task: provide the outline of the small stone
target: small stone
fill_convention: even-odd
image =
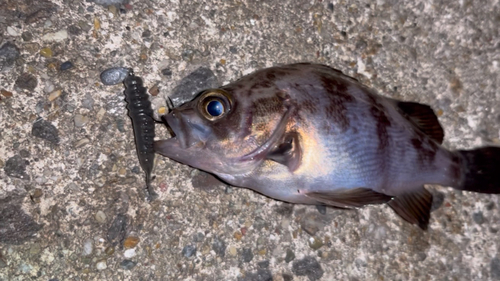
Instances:
[[[77,25],[72,25],[68,27],[68,32],[72,35],[78,36],[79,35],[83,32],[82,31]]]
[[[131,170],[132,173],[137,174],[141,174],[142,172],[139,166],[134,166]]]
[[[1,46],[0,49],[0,69],[3,71],[7,70],[13,66],[15,61],[19,58],[20,54],[19,50],[16,45],[11,42],[7,42]]]
[[[99,210],[99,211],[96,212],[95,217],[95,218],[97,222],[102,224],[106,222],[106,216],[104,212]]]
[[[53,41],[60,42],[68,38],[68,33],[66,29],[63,29],[53,33],[49,33],[45,34],[42,38],[43,41]]]
[[[291,249],[287,249],[285,257],[285,262],[288,263],[293,260],[295,259],[295,255],[293,251]]]
[[[316,260],[314,257],[308,256],[300,260],[295,261],[292,266],[292,271],[295,275],[300,276],[307,276],[311,281],[318,280],[321,278],[324,272],[320,265]]]
[[[83,247],[83,250],[82,255],[84,256],[88,256],[92,254],[93,250],[93,243],[92,239],[88,238],[90,239],[85,240]]]
[[[5,163],[4,170],[7,175],[12,177],[17,178],[28,180],[30,179],[29,175],[26,172],[26,168],[29,162],[25,160],[19,155],[14,155],[14,156],[8,159]]]
[[[327,5],[327,9],[331,11],[332,13],[334,9],[334,4],[332,3],[328,3]]]
[[[36,77],[28,73],[23,73],[17,78],[15,82],[15,86],[22,89],[30,91],[33,91],[36,87],[38,83]]]
[[[283,281],[293,281],[293,275],[285,273],[282,274]]]
[[[196,254],[197,250],[196,246],[190,245],[186,245],[182,250],[182,254],[187,258],[188,258]]]
[[[149,94],[150,92],[151,96],[157,96],[159,92],[159,88],[157,84],[155,85],[149,89]]]
[[[89,122],[89,118],[80,114],[76,114],[74,118],[74,121],[75,127],[82,127],[86,125]]]
[[[236,247],[232,246],[230,246],[228,250],[229,250],[229,254],[232,256],[236,256],[237,255],[237,251]]]
[[[107,241],[111,242],[116,239],[119,238],[118,240],[124,239],[122,238],[125,234],[128,221],[126,215],[122,214],[118,214],[113,221],[112,224],[108,230],[107,237]]]
[[[323,242],[319,239],[315,237],[311,238],[311,239],[309,243],[310,248],[313,248],[311,249],[316,250],[322,247],[323,246]]]
[[[94,100],[91,94],[88,93],[83,97],[82,102],[82,107],[87,109],[92,110],[94,106],[95,101]]]
[[[23,32],[21,35],[21,36],[23,40],[23,41],[28,42],[32,40],[33,38],[33,36],[31,32],[25,31],[27,32]]]
[[[497,257],[496,257],[491,260],[490,265],[491,277],[494,279],[499,280],[500,278],[500,259]]]
[[[53,91],[49,94],[48,99],[51,102],[58,98],[60,95],[61,97],[62,91],[60,90],[57,90]]]
[[[60,65],[60,70],[62,71],[67,70],[73,68],[73,66],[72,62],[68,61],[65,62]]]
[[[431,192],[433,196],[433,198],[431,208],[431,212],[432,212],[440,208],[444,202],[445,197],[444,193],[440,192],[436,190],[432,190]]]
[[[174,108],[186,102],[191,100],[201,91],[210,88],[215,88],[219,86],[218,80],[213,72],[209,68],[205,67],[200,67],[181,80],[178,85],[174,88],[173,92],[170,97],[173,104]]]
[[[258,251],[258,253],[260,256],[265,256],[267,253],[267,249],[265,248],[261,249]]]
[[[226,246],[225,241],[218,237],[213,238],[212,249],[218,256],[222,257],[226,256],[225,255]]]
[[[263,269],[268,268],[270,264],[269,260],[264,260],[257,263],[258,267],[263,268]]]
[[[100,21],[99,20],[96,16],[94,19],[93,26],[94,24],[94,30],[99,30],[101,27]]]
[[[123,246],[127,249],[134,248],[139,243],[140,239],[138,237],[130,236],[126,238],[123,244]]]
[[[325,227],[329,222],[328,218],[324,215],[316,213],[306,213],[308,214],[304,215],[300,221],[301,226],[303,230],[307,232],[309,235],[314,236],[317,232]]]
[[[115,85],[121,83],[127,76],[129,72],[129,68],[123,67],[114,67],[105,70],[101,73],[100,77],[101,81],[104,85]]]
[[[243,248],[241,256],[243,261],[247,263],[251,261],[253,258],[254,257],[251,249],[249,248]]]
[[[482,212],[480,211],[478,212],[473,214],[473,217],[472,215],[474,222],[475,222],[480,225],[484,223],[485,221],[485,219]]]
[[[124,257],[127,258],[131,258],[135,256],[136,256],[136,251],[134,247],[133,249],[129,249],[124,252]]]
[[[163,106],[158,109],[158,113],[161,117],[161,115],[165,115],[167,112],[167,108],[164,106]]]
[[[13,96],[13,93],[9,91],[5,90],[1,89],[3,90],[0,90],[1,95],[7,98],[9,98]]]
[[[33,198],[39,198],[43,196],[43,192],[42,189],[38,188],[35,188],[35,189],[32,195]]]
[[[120,267],[121,267],[126,270],[130,270],[134,268],[135,267],[137,263],[131,260],[127,259],[126,259],[121,262],[120,263]]]
[[[172,72],[170,68],[166,68],[161,70],[162,75],[170,77],[172,76]]]
[[[198,233],[193,235],[193,242],[203,242],[204,238],[205,237],[203,233],[199,232]]]
[[[238,51],[236,47],[232,46],[230,46],[229,49],[230,52],[234,54],[237,54]]]
[[[51,58],[53,56],[53,52],[52,52],[51,48],[47,47],[40,49],[40,55],[41,55],[46,58]]]
[[[100,271],[106,269],[107,267],[106,261],[104,260],[99,262],[96,265],[96,269]]]
[[[240,231],[236,231],[233,235],[234,238],[238,241],[240,241],[241,240],[243,236],[241,232]]]
[[[105,251],[106,255],[110,256],[114,254],[115,250],[116,249],[112,246],[107,246],[109,247],[106,247]]]
[[[10,35],[15,37],[20,35],[18,30],[10,26],[8,26],[7,29],[7,33]]]

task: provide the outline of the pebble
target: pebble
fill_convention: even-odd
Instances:
[[[40,49],[40,55],[41,55],[46,58],[51,58],[53,55],[52,49],[48,47],[47,47]]]
[[[20,35],[19,31],[17,29],[10,26],[8,26],[7,29],[7,33],[12,36],[16,37]]]
[[[72,25],[68,27],[68,30],[69,34],[77,36],[81,34],[82,34],[82,30],[76,25]]]
[[[243,248],[242,251],[241,255],[243,262],[247,262],[246,263],[250,262],[253,258],[254,257],[251,249],[249,248]]]
[[[123,245],[126,249],[130,249],[136,247],[140,240],[138,237],[132,236],[130,236],[126,238],[123,244]]]
[[[107,236],[107,240],[110,242],[118,238],[121,238],[117,240],[122,240],[125,234],[128,221],[126,215],[122,214],[118,214],[113,221],[112,224],[108,230]]]
[[[268,260],[264,260],[259,262],[258,261],[258,265],[257,263],[258,267],[259,267],[264,269],[269,267],[270,263],[270,261]]]
[[[60,66],[60,70],[62,71],[67,70],[73,68],[73,63],[69,61],[67,61],[63,63]]]
[[[16,45],[11,42],[7,42],[1,46],[0,49],[0,68],[2,71],[7,70],[14,65],[15,60],[19,59],[20,54],[19,50]]]
[[[313,248],[311,249],[316,250],[320,248],[324,245],[322,241],[320,241],[322,240],[315,237],[311,238],[310,239],[309,244],[310,248]]]
[[[30,179],[29,175],[26,172],[26,168],[29,162],[21,157],[20,155],[14,155],[14,156],[8,159],[5,163],[4,170],[7,175],[12,177],[17,178],[28,180]]]
[[[25,31],[27,32],[23,32],[21,35],[22,39],[26,42],[28,42],[32,40],[33,38],[33,36],[31,32]]]
[[[60,42],[68,38],[68,33],[66,29],[63,29],[53,33],[49,33],[45,34],[42,38],[43,41],[53,41]]]
[[[228,250],[230,255],[232,256],[236,256],[237,255],[237,251],[236,247],[232,246],[230,246]]]
[[[0,92],[2,96],[7,97],[5,98],[9,98],[13,96],[13,93],[9,91],[5,90],[2,89]]]
[[[300,221],[300,224],[303,230],[307,232],[309,235],[314,236],[318,231],[322,229],[328,224],[329,224],[329,221],[326,216],[323,215],[318,213],[308,213],[304,215]]]
[[[203,242],[204,238],[205,237],[203,233],[199,232],[193,235],[193,242]]]
[[[170,68],[166,68],[161,70],[162,75],[169,77],[173,76],[172,75],[172,70]]]
[[[101,261],[96,264],[96,269],[99,270],[103,270],[107,268],[107,265],[105,260]]]
[[[485,221],[485,219],[482,212],[480,211],[478,212],[473,214],[473,217],[472,215],[474,222],[475,222],[480,225],[484,223]]]
[[[118,6],[125,3],[126,2],[128,2],[128,0],[94,0],[90,2],[94,2],[99,5],[107,7],[111,5],[118,5]]]
[[[491,277],[496,280],[500,279],[500,259],[497,257],[496,257],[491,260],[490,265]]]
[[[134,268],[136,266],[137,262],[131,261],[133,260],[126,259],[121,262],[120,263],[120,267],[121,267],[126,270],[130,270]]]
[[[105,85],[115,85],[121,83],[125,79],[129,72],[129,68],[123,67],[113,67],[103,71],[100,75],[101,82]]]
[[[82,102],[82,107],[87,109],[92,110],[94,106],[95,101],[94,100],[91,94],[88,93],[83,97]]]
[[[102,224],[106,222],[106,216],[104,212],[100,210],[96,212],[95,217],[95,218],[97,222]]]
[[[225,256],[226,245],[225,241],[218,237],[215,237],[212,244],[212,249],[218,256],[223,257]]]
[[[315,258],[310,256],[307,256],[303,258],[303,259],[295,261],[292,266],[292,271],[295,275],[300,276],[306,276],[312,281],[319,280],[322,276],[324,272],[320,265]]]
[[[181,254],[182,253],[186,258],[188,258],[196,254],[197,250],[196,246],[190,245],[186,245],[182,250]]]
[[[53,101],[59,97],[60,95],[61,97],[62,91],[60,89],[58,90],[53,91],[49,94],[48,99],[48,100],[52,102]]]
[[[135,256],[136,256],[136,251],[134,247],[133,249],[129,249],[124,252],[124,257],[127,258],[131,258]]]
[[[285,262],[288,263],[293,260],[295,259],[295,255],[293,251],[291,249],[287,249],[285,257]]]
[[[83,246],[83,253],[82,251],[83,256],[88,256],[92,254],[93,250],[93,244],[92,239],[88,238],[90,239],[86,239]]]
[[[82,127],[86,125],[89,121],[89,118],[85,116],[80,114],[76,114],[74,118],[74,121],[75,127]]]
[[[28,73],[23,73],[17,78],[15,82],[15,86],[22,89],[30,91],[33,91],[36,87],[38,83],[36,77]]]
[[[219,86],[219,83],[214,73],[209,68],[205,67],[200,67],[188,75],[180,81],[178,85],[174,88],[173,93],[169,96],[175,108],[182,104],[193,99],[200,91],[210,88],[215,88]]]

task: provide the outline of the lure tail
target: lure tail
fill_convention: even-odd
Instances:
[[[461,185],[455,188],[463,190],[481,193],[500,194],[500,147],[484,147],[479,149],[469,150],[461,150],[457,152],[463,157],[464,171],[464,179]]]

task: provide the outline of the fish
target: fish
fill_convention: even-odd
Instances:
[[[142,78],[135,75],[132,69],[129,69],[127,75],[123,81],[125,88],[124,93],[127,104],[128,114],[132,122],[137,154],[140,165],[145,174],[146,190],[146,197],[148,201],[152,201],[158,197],[158,195],[151,186],[152,177],[151,175],[154,167],[155,153],[154,147],[153,147],[155,135],[155,122],[153,116],[153,111],[149,97],[147,90],[144,86]]]
[[[426,189],[425,184],[440,185],[466,191],[494,194],[500,193],[500,167],[494,164],[500,162],[500,147],[489,146],[468,150],[449,150],[442,146],[444,132],[435,113],[429,105],[393,99],[379,94],[358,81],[329,66],[311,63],[297,63],[258,70],[222,87],[203,91],[193,100],[175,108],[164,118],[175,135],[171,138],[155,141],[154,148],[157,153],[181,163],[213,174],[230,185],[250,189],[277,200],[300,204],[323,205],[340,208],[357,208],[373,204],[387,204],[400,217],[424,230],[428,228],[433,195]]]

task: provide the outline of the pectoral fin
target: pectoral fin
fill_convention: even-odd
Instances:
[[[300,165],[301,160],[302,156],[302,151],[299,140],[299,134],[296,132],[292,132],[285,134],[283,141],[273,150],[267,154],[266,159],[268,159],[284,165],[288,167],[291,172],[295,171]]]
[[[398,196],[394,198],[388,204],[399,216],[410,223],[418,225],[421,229],[425,230],[427,229],[430,217],[430,211],[432,204],[433,195],[423,187],[420,189],[414,192]]]
[[[300,192],[306,196],[326,205],[342,208],[352,208],[361,207],[365,205],[372,204],[379,204],[386,203],[391,200],[391,196],[386,195],[372,190],[367,188],[357,188],[353,189],[348,189],[328,191]]]

